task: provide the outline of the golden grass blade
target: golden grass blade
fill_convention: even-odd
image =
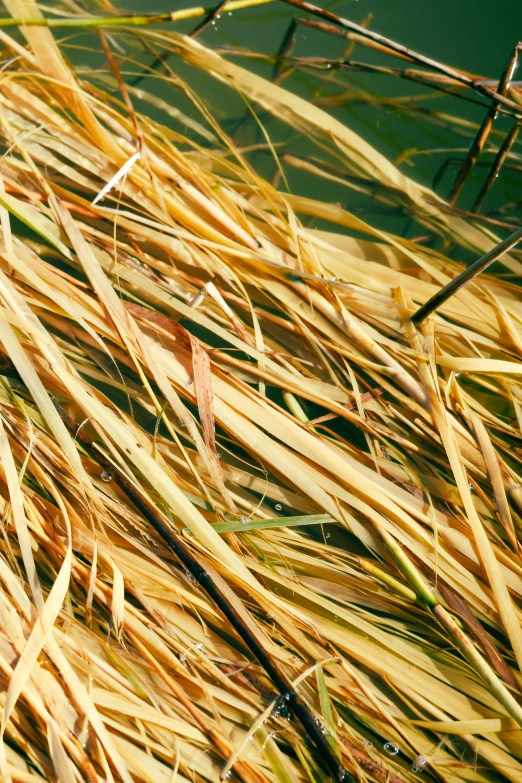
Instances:
[[[247,150],[236,147],[190,82],[193,74],[179,60],[201,69],[316,144],[316,158],[282,154],[264,122],[264,149],[306,174],[372,195],[387,208],[406,210],[421,231],[482,255],[496,245],[507,223],[469,219],[420,186],[331,114],[181,35],[148,27],[151,17],[138,17],[139,38],[124,17],[48,17],[57,24],[102,26],[123,56],[110,76],[70,65],[70,41],[55,42],[35,3],[10,1],[11,12],[32,17],[23,29],[28,48],[0,36],[18,58],[1,71],[0,126],[6,150],[0,162],[0,298],[1,450],[0,503],[0,677],[4,711],[3,776],[15,780],[194,780],[216,783],[229,770],[245,783],[327,779],[298,722],[276,709],[271,682],[208,597],[181,567],[147,511],[152,508],[169,531],[176,530],[228,602],[315,714],[351,779],[414,783],[421,773],[428,780],[520,783],[522,772],[520,695],[522,571],[518,543],[522,528],[521,385],[522,306],[514,280],[489,273],[444,303],[420,336],[407,318],[463,269],[427,243],[395,235],[370,218],[302,194],[281,192],[257,173]],[[134,90],[125,83],[143,50],[171,56],[160,83],[181,91],[199,117],[186,132],[182,115],[156,96],[157,78]],[[24,559],[40,587],[40,614],[34,612]],[[501,260],[516,275],[522,267],[515,251]],[[137,127],[143,154],[140,165],[124,165],[135,156]],[[449,126],[474,134],[474,125],[453,117]],[[174,12],[173,18],[204,16],[199,8]],[[164,111],[163,125],[145,111]],[[96,200],[112,178],[115,190]],[[128,101],[115,99],[116,81]]]

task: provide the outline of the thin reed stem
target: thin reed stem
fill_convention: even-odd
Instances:
[[[224,8],[227,4],[227,0],[221,0],[207,15],[195,28],[195,29],[191,31],[190,36],[194,37],[201,33],[207,27],[219,16],[221,10],[224,10]]]
[[[294,712],[317,750],[319,763],[327,769],[335,783],[350,783],[356,779],[339,763],[319,725],[304,701],[294,688],[290,680],[266,651],[239,613],[232,605],[205,568],[192,553],[176,531],[166,523],[153,505],[122,472],[78,426],[56,401],[54,401],[59,414],[69,430],[93,460],[99,464],[102,468],[151,525],[184,567],[214,602],[231,625],[246,646],[259,662],[279,693],[279,697],[286,707]]]
[[[493,125],[499,114],[498,106],[493,104],[490,108],[470,147],[468,154],[456,176],[451,192],[449,201],[451,205],[455,204],[463,188],[465,183],[486,143],[492,129]],[[509,89],[514,74],[517,67],[519,54],[522,49],[521,45],[517,45],[508,62],[505,67],[500,79],[497,90],[500,95],[506,95]]]
[[[463,287],[522,240],[522,227],[514,232],[495,247],[478,259],[445,286],[432,297],[411,316],[411,321],[415,326],[419,326],[429,315],[435,311]]]
[[[472,207],[472,212],[479,212],[493,184],[496,180],[518,137],[521,126],[520,121],[515,124],[507,135],[499,150],[487,177],[478,194]]]
[[[413,61],[437,71],[490,98],[500,105],[508,109],[518,117],[522,116],[522,111],[519,105],[476,79],[417,52],[384,36],[369,30],[364,27],[304,0],[283,0],[288,4],[333,22],[346,29],[350,30],[370,39],[386,47],[396,53],[407,57]]]

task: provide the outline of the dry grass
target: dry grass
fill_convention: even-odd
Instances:
[[[278,191],[255,173],[204,109],[206,147],[125,107],[92,78],[77,79],[46,28],[26,28],[27,48],[1,38],[19,57],[1,72],[0,121],[5,150],[1,163],[0,340],[4,350],[1,410],[0,669],[3,712],[3,781],[212,781],[229,772],[246,783],[328,780],[298,723],[275,703],[273,685],[203,591],[194,583],[120,487],[63,423],[53,398],[155,507],[164,520],[175,527],[235,605],[306,701],[344,765],[360,781],[522,781],[521,632],[522,562],[518,538],[522,528],[522,306],[518,287],[486,274],[453,297],[417,331],[407,317],[462,268],[439,252],[373,227],[337,206]],[[177,34],[155,31],[146,40],[203,69],[329,150],[344,170],[378,186],[382,200],[403,204],[420,224],[480,256],[499,240],[408,178],[355,134],[319,109]],[[138,142],[142,153],[104,200],[91,202],[135,153]],[[39,16],[33,0],[5,0],[11,14]],[[306,215],[326,219],[330,230],[304,228]],[[514,253],[501,259],[517,275],[522,265]]]

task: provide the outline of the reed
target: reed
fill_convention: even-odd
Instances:
[[[350,781],[480,783],[522,780],[522,556],[522,302],[515,278],[521,274],[516,200],[487,215],[465,209],[418,183],[325,109],[282,86],[290,68],[320,80],[325,69],[341,91],[344,71],[369,66],[360,60],[294,57],[291,30],[281,50],[269,57],[276,81],[266,80],[235,62],[256,53],[212,50],[170,24],[180,18],[201,18],[196,35],[223,10],[248,6],[244,1],[161,16],[45,17],[33,0],[8,0],[0,28],[25,26],[0,36],[6,55],[0,77],[0,514],[0,643],[1,719],[0,774],[5,782],[217,782],[227,777],[249,783]],[[466,127],[470,142],[452,191],[455,203],[471,170],[483,163],[487,141],[497,144],[481,206],[500,167],[516,165],[517,135],[508,130],[509,150],[495,123],[501,112],[518,128],[521,102],[512,59],[499,87],[427,58],[309,3],[291,0],[322,32],[403,60],[385,75],[439,87],[459,100],[484,101],[484,123]],[[278,174],[271,183],[175,68],[181,61],[241,95],[259,125],[259,149],[275,158]],[[293,169],[367,196],[367,209],[359,212],[287,190],[285,177]],[[104,70],[75,69],[50,27],[97,27]],[[269,115],[315,144],[315,153],[302,154],[271,139],[263,119]],[[381,228],[378,208],[408,217],[421,234],[412,240]],[[151,76],[191,99],[192,116],[157,96]],[[450,256],[455,246],[473,262],[467,267]],[[502,271],[482,271],[495,260]]]

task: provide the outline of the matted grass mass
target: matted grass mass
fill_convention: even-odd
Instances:
[[[521,629],[522,563],[519,539],[522,528],[522,302],[519,288],[504,277],[485,274],[464,287],[416,330],[408,318],[464,267],[441,252],[456,243],[475,258],[493,248],[501,238],[407,177],[356,134],[316,106],[173,31],[141,30],[139,40],[172,52],[171,71],[201,114],[184,136],[173,105],[170,129],[134,109],[133,99],[159,100],[142,89],[138,97],[120,76],[112,29],[101,37],[115,79],[107,93],[96,73],[75,72],[47,28],[28,25],[16,40],[1,32],[2,45],[14,55],[0,73],[0,125],[4,151],[0,163],[0,330],[2,383],[0,389],[0,673],[3,709],[0,772],[6,782],[218,781],[227,775],[247,783],[329,780],[321,759],[264,670],[142,511],[140,496],[188,548],[305,703],[351,781],[522,781]],[[337,177],[319,162],[323,153],[384,203],[399,205],[441,245],[394,236],[337,205],[289,193],[262,178],[176,72],[176,57],[203,70],[318,144],[318,162],[293,157],[286,161],[320,177]],[[32,0],[5,0],[12,17],[37,19],[41,12]],[[516,250],[500,260],[516,276],[522,269]],[[309,217],[321,219],[323,229],[308,227]]]

